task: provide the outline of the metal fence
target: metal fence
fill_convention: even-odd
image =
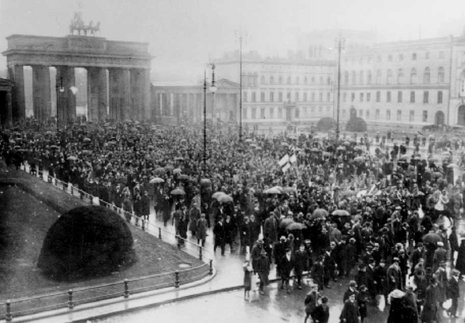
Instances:
[[[1,313],[7,322],[12,321],[14,317],[29,315],[36,313],[67,308],[71,310],[77,306],[87,303],[95,302],[117,297],[128,298],[133,294],[169,287],[179,288],[180,286],[213,274],[213,262],[211,253],[206,251],[202,246],[180,237],[157,225],[142,218],[138,218],[132,213],[127,212],[82,190],[77,187],[41,172],[31,171],[24,166],[24,171],[36,176],[69,194],[79,198],[91,205],[101,205],[111,209],[130,223],[168,243],[175,245],[183,251],[197,258],[203,262],[201,265],[171,272],[149,275],[116,282],[103,284],[34,296],[8,300],[0,304]]]

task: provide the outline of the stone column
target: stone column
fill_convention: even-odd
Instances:
[[[107,110],[108,102],[107,97],[108,85],[107,87],[106,68],[101,68],[92,67],[87,69],[87,78],[88,80],[87,85],[88,117],[90,121],[100,122],[104,121],[107,117]]]
[[[12,116],[14,122],[24,119],[26,115],[25,97],[24,82],[24,76],[23,65],[13,65],[8,68],[9,79],[15,82],[15,86],[12,95],[12,103],[13,107]]]
[[[6,115],[6,119],[4,123],[5,126],[9,128],[12,127],[13,123],[13,117],[12,98],[12,93],[11,91],[7,91],[6,96],[6,105],[7,103],[6,109],[7,107]]]
[[[32,66],[33,74],[32,84],[33,88],[33,105],[34,117],[39,120],[42,121],[48,120],[51,116],[51,103],[50,80],[50,72],[48,66],[36,65]]]
[[[110,109],[110,118],[116,121],[122,121],[127,120],[131,118],[130,103],[130,74],[128,69],[113,68],[109,70]]]
[[[76,117],[76,95],[70,89],[75,86],[75,74],[74,67],[66,66],[57,66],[56,80],[57,92],[57,118],[59,125],[65,125],[69,122],[73,121]],[[60,91],[60,87],[62,88],[63,92]]]
[[[142,104],[143,110],[143,116],[146,121],[151,120],[153,117],[153,112],[151,108],[151,93],[152,89],[150,77],[150,69],[144,69],[142,73],[142,76],[144,81],[142,86],[144,90],[142,94],[143,98]]]

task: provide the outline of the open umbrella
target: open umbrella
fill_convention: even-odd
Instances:
[[[217,198],[218,202],[223,203],[228,203],[233,202],[233,198],[230,195],[224,194],[222,195],[221,195]]]
[[[159,177],[154,177],[156,178],[151,179],[149,183],[152,184],[157,184],[166,182],[163,180],[165,179],[163,179]]]
[[[184,190],[180,188],[177,188],[173,190],[169,193],[172,195],[177,196],[181,196],[185,195],[185,191]]]
[[[361,156],[358,156],[354,158],[354,161],[357,162],[363,162],[365,161],[365,157]]]
[[[185,159],[182,157],[177,157],[176,156],[175,161],[182,161]]]
[[[219,191],[217,192],[216,192],[212,194],[212,198],[217,200],[220,196],[225,195],[226,195],[226,193]]]
[[[350,213],[348,211],[340,209],[333,211],[332,214],[334,216],[340,216],[338,217],[346,216],[350,216]]]
[[[159,167],[154,170],[156,174],[157,173],[163,173],[163,175],[166,171],[165,168],[161,167]]]
[[[174,166],[173,166],[169,164],[165,166],[164,169],[170,171],[174,170]]]
[[[287,226],[286,227],[287,230],[290,231],[306,229],[308,227],[302,223],[296,222],[292,222],[294,223],[291,223]]]
[[[78,159],[76,156],[70,156],[66,159],[69,160],[74,161]]]
[[[279,224],[279,227],[283,229],[285,228],[292,223],[294,223],[294,220],[290,218],[285,218],[281,220]]]
[[[283,192],[282,188],[279,186],[275,186],[273,187],[268,189],[263,192],[265,194],[282,194]]]
[[[179,177],[179,180],[184,181],[186,181],[190,179],[190,178],[189,176],[185,174],[181,174]]]
[[[247,143],[251,143],[253,140],[249,138],[244,141]]]
[[[56,145],[51,145],[50,148],[53,149],[58,149],[60,148]]]
[[[91,139],[86,137],[86,138],[83,139],[83,142],[91,142]]]
[[[173,174],[179,174],[183,171],[179,168],[175,168],[177,169],[173,169]]]
[[[202,178],[200,181],[200,184],[203,185],[209,185],[211,184],[211,180],[206,178]]]
[[[320,208],[318,208],[314,210],[312,214],[312,218],[316,218],[327,217],[328,215],[328,211],[324,209]]]
[[[442,241],[441,237],[437,234],[433,232],[430,232],[423,236],[423,238],[422,238],[424,243],[428,243],[437,244],[437,242]]]

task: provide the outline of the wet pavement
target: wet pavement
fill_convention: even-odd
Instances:
[[[189,300],[146,309],[142,311],[129,313],[97,320],[93,320],[89,322],[110,323],[135,322],[148,322],[152,321],[163,322],[173,322],[232,323],[240,322],[244,323],[271,322],[304,322],[305,315],[303,302],[308,288],[293,291],[289,294],[279,289],[277,282],[267,286],[266,295],[260,295],[256,292],[251,292],[251,301],[244,300],[242,290],[238,290],[200,297]],[[322,293],[329,297],[330,313],[330,323],[339,323],[339,317],[342,307],[342,296],[345,289],[341,285]],[[381,323],[387,320],[388,308],[381,312],[371,305],[365,323]],[[454,319],[444,318],[442,322],[463,322],[463,303],[461,307],[462,319]],[[410,322],[398,322],[402,323],[412,323]]]

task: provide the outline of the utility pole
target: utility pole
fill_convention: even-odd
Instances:
[[[337,96],[336,117],[336,145],[338,144],[340,135],[340,92],[341,70],[341,53],[343,46],[344,39],[340,36],[339,36],[337,40],[338,54],[337,76]]]

